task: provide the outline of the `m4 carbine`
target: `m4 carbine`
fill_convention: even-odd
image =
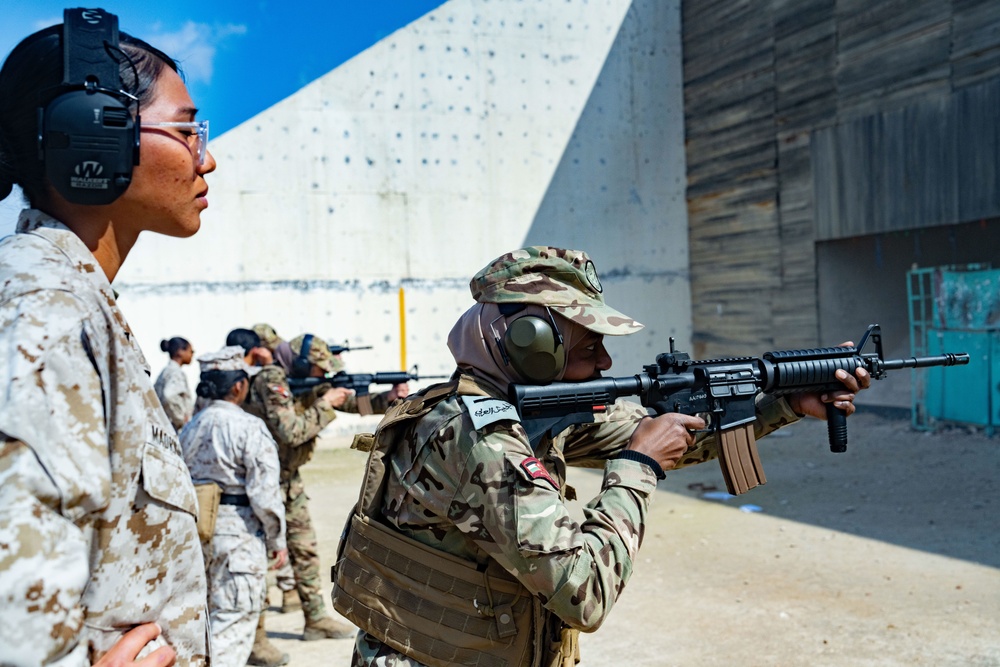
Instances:
[[[371,414],[370,395],[369,389],[371,385],[394,385],[426,379],[439,379],[451,377],[447,375],[418,375],[416,365],[411,372],[399,371],[349,374],[343,371],[320,377],[286,378],[293,395],[297,396],[310,391],[322,385],[327,385],[334,388],[342,387],[353,390],[355,395],[358,399],[358,404],[361,414]]]
[[[880,327],[873,323],[856,346],[766,352],[760,358],[740,357],[693,361],[688,354],[674,351],[674,339],[670,338],[670,351],[657,355],[655,364],[643,366],[643,372],[630,377],[604,378],[575,383],[553,383],[545,386],[510,384],[509,400],[515,406],[533,447],[545,434],[554,435],[573,424],[592,422],[595,414],[603,412],[619,397],[638,396],[641,404],[658,414],[673,412],[703,416],[716,436],[720,463],[729,493],[737,495],[766,482],[757,451],[754,430],[756,396],[761,393],[779,396],[799,392],[823,392],[843,390],[845,385],[834,375],[840,368],[852,376],[858,368],[865,368],[874,380],[882,380],[890,370],[968,364],[970,359],[967,353],[947,353],[937,356],[885,360],[883,353]],[[847,443],[846,413],[827,403],[828,434],[831,452],[845,452]],[[875,348],[875,353],[861,353],[870,339]]]
[[[337,355],[354,350],[369,350],[373,349],[372,346],[353,346],[349,345],[348,341],[345,341],[344,345],[331,344],[327,345],[332,355]]]

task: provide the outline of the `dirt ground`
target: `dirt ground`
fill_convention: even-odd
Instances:
[[[829,453],[824,423],[810,420],[788,428],[759,443],[768,483],[737,498],[719,497],[726,488],[715,462],[673,472],[659,485],[633,578],[603,628],[582,638],[582,666],[785,666],[832,667],[900,666],[973,667],[1000,666],[1000,439],[956,427],[933,434],[911,430],[909,423],[862,412],[851,418],[848,452]],[[345,437],[327,438],[304,472],[326,573],[332,564],[340,531],[356,495],[365,455],[348,449]],[[299,666],[349,665],[353,639],[301,642],[302,614],[281,615],[273,606],[266,621],[270,637]],[[599,473],[574,469],[569,480],[584,500],[599,490]]]

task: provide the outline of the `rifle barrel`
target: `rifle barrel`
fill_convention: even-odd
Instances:
[[[883,361],[880,365],[886,370],[896,370],[906,368],[918,368],[938,366],[945,366],[966,365],[970,363],[970,356],[966,353],[946,353],[938,356],[920,357],[912,357],[900,359]]]

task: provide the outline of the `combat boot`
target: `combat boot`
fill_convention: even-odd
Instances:
[[[253,646],[248,661],[248,665],[263,667],[279,667],[287,664],[290,660],[290,655],[281,651],[271,643],[267,637],[263,620],[264,616],[262,612],[258,623]]]
[[[279,611],[284,614],[301,609],[301,602],[296,588],[288,591],[283,591],[282,605]]]
[[[352,637],[357,632],[357,628],[347,623],[338,622],[328,616],[312,622],[307,619],[303,634],[303,641],[313,641],[323,639],[335,639]]]

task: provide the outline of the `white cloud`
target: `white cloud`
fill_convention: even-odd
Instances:
[[[178,31],[152,34],[147,41],[177,60],[184,72],[187,82],[196,82],[211,83],[217,46],[223,41],[231,37],[246,34],[247,30],[246,25],[238,24],[212,25],[188,21]]]

